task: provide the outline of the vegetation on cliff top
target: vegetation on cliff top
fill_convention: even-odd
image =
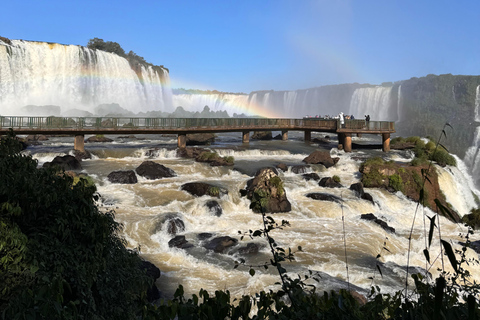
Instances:
[[[150,66],[154,68],[158,67],[167,71],[170,71],[162,65],[156,66],[148,62],[142,57],[131,51],[125,54],[125,50],[116,42],[109,41],[105,41],[99,38],[94,38],[89,40],[87,47],[90,49],[95,49],[117,54],[119,56],[126,58],[129,62],[133,69],[137,70],[140,65],[146,66]]]

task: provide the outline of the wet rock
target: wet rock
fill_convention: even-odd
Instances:
[[[209,210],[212,214],[218,217],[222,215],[223,211],[222,208],[218,202],[214,200],[210,200],[205,203],[205,204]]]
[[[197,239],[201,241],[209,239],[213,237],[213,234],[211,233],[201,233],[197,235]]]
[[[359,182],[357,183],[355,183],[350,186],[349,189],[354,191],[356,195],[356,196],[361,198],[364,194],[364,190],[363,183]]]
[[[137,177],[134,171],[132,170],[127,170],[123,171],[114,171],[110,173],[107,177],[107,178],[111,183],[126,184],[134,184],[138,182]]]
[[[302,161],[308,164],[321,164],[325,166],[327,168],[334,166],[336,164],[335,160],[331,157],[330,152],[326,151],[322,151],[318,150],[319,151],[315,151],[308,156]],[[336,161],[338,162],[338,158]]]
[[[53,166],[57,166],[66,171],[69,170],[81,170],[82,168],[80,161],[78,160],[73,156],[69,155],[64,155],[66,156],[56,156],[51,162],[47,162],[43,164],[44,169],[45,168]]]
[[[279,164],[275,167],[283,171],[284,172],[288,171],[288,166],[286,164],[283,163]]]
[[[339,188],[343,187],[340,183],[335,181],[332,177],[325,177],[321,179],[319,183],[319,186],[323,187],[332,188]]]
[[[283,185],[283,181],[278,177],[276,169],[271,167],[263,168],[258,171],[253,179],[247,181],[246,194],[247,198],[252,201],[250,207],[252,211],[258,213],[262,212],[262,204],[264,204],[264,209],[266,213],[283,212],[287,212],[291,211],[291,204],[288,200]]]
[[[338,202],[339,203],[343,201],[341,198],[331,194],[325,193],[309,193],[305,196],[315,200],[328,201],[334,202]]]
[[[385,230],[392,233],[395,233],[395,229],[392,227],[388,226],[388,224],[384,221],[382,220],[377,218],[374,214],[370,213],[366,214],[362,214],[360,218],[365,220],[372,221],[376,223],[382,227]]]
[[[217,186],[202,182],[194,182],[190,183],[182,184],[181,189],[195,196],[200,197],[206,195],[219,198],[229,192],[225,189]]]
[[[203,148],[189,147],[187,148],[181,148],[177,149],[177,155],[178,157],[187,158],[191,158],[196,159],[199,155],[207,150]]]
[[[247,255],[254,254],[258,253],[259,249],[259,248],[258,244],[254,243],[249,243],[245,246],[241,247],[238,249],[238,253],[242,255]]]
[[[177,213],[170,213],[166,214],[161,214],[154,218],[154,226],[151,233],[154,234],[164,229],[168,234],[175,235],[178,233],[185,231],[185,225],[181,217],[181,214]]]
[[[254,132],[251,137],[252,140],[272,140],[272,132],[270,131],[254,131]]]
[[[82,151],[77,150],[73,150],[73,156],[79,161],[81,161],[87,159],[91,159],[92,157],[91,153],[90,152],[86,150],[82,152]]]
[[[320,179],[319,175],[316,173],[305,173],[307,174],[303,174],[302,177],[307,181],[313,180],[315,181],[319,181]]]
[[[171,239],[168,243],[169,247],[174,247],[182,249],[185,249],[193,247],[193,244],[189,243],[186,239],[184,235],[178,235]]]
[[[138,167],[134,170],[138,173],[137,174],[141,176],[151,180],[165,178],[170,177],[174,177],[177,175],[176,174],[173,170],[153,161],[147,161],[149,160],[145,161]]]
[[[45,141],[49,140],[47,136],[43,135],[28,135],[25,139],[25,141],[31,143],[29,142]]]
[[[90,137],[84,141],[87,143],[96,142],[112,142],[113,140],[109,138],[107,138],[101,135],[97,135],[99,136],[94,136]]]
[[[227,249],[236,245],[237,245],[238,241],[237,239],[229,237],[230,236],[225,236],[221,237],[218,237],[211,240],[207,242],[204,246],[206,249],[211,250],[217,253],[225,253]]]
[[[273,136],[273,140],[282,140],[282,135],[278,134],[274,137]]]
[[[215,141],[215,135],[212,133],[198,133],[194,134],[187,134],[186,137],[186,145],[190,146],[197,145],[209,145]]]
[[[310,166],[306,165],[294,165],[296,166],[292,166],[291,171],[296,174],[302,174],[306,173]]]
[[[361,198],[365,200],[369,201],[373,204],[375,204],[375,203],[372,196],[368,193],[364,193]]]
[[[185,225],[182,219],[178,218],[173,218],[166,221],[167,229],[168,234],[175,235],[178,233],[185,231]]]

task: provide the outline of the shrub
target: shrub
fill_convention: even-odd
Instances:
[[[340,183],[341,181],[340,177],[336,175],[335,174],[332,178],[334,182],[335,181],[336,183]]]
[[[436,162],[441,166],[449,165],[452,166],[456,166],[456,162],[455,158],[446,151],[443,149],[437,149],[435,152],[430,155],[429,159]]]
[[[13,135],[0,143],[0,314],[3,319],[134,319],[139,315],[140,307],[145,304],[146,292],[151,282],[140,268],[141,261],[137,254],[125,248],[125,240],[117,236],[122,226],[115,221],[113,212],[101,213],[96,205],[96,186],[88,184],[86,179],[81,179],[74,186],[72,177],[55,172],[54,168],[37,169],[37,162],[29,156],[20,155]]]
[[[225,161],[230,164],[233,164],[234,162],[234,157],[232,156],[228,156],[224,157]]]
[[[389,186],[393,188],[396,191],[403,191],[403,182],[401,177],[397,174],[393,174],[388,177],[389,181]]]
[[[217,187],[213,186],[209,188],[207,192],[208,195],[216,197],[219,196],[220,192],[220,189]]]
[[[478,209],[472,209],[470,213],[470,214],[465,215],[462,217],[462,221],[468,226],[469,226],[473,229],[479,229],[480,227],[480,208],[476,208]]]

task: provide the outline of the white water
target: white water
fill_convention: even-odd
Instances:
[[[84,171],[93,177],[103,198],[103,209],[115,209],[117,219],[125,225],[124,234],[131,248],[140,246],[142,255],[157,265],[163,272],[157,284],[166,295],[171,294],[179,284],[183,284],[187,294],[197,293],[202,288],[210,290],[227,289],[235,296],[271,288],[278,279],[272,270],[258,270],[254,277],[249,276],[247,268],[233,269],[234,261],[242,257],[237,254],[216,254],[203,248],[196,234],[207,232],[239,238],[238,232],[259,229],[262,225],[260,217],[249,209],[250,202],[238,193],[252,177],[231,168],[214,167],[188,159],[177,158],[174,149],[161,147],[151,154],[148,147],[129,143],[85,145],[95,156],[93,160],[82,161]],[[369,290],[375,269],[375,256],[380,252],[385,240],[389,252],[381,252],[383,278],[376,274],[374,284],[381,286],[383,291],[390,292],[403,289],[409,232],[416,205],[400,193],[393,194],[381,189],[366,189],[374,198],[376,204],[357,198],[348,186],[360,180],[358,157],[365,157],[370,151],[354,151],[350,155],[332,148],[331,155],[341,157],[336,166],[326,169],[321,166],[312,166],[309,171],[318,173],[320,177],[338,175],[344,187],[332,189],[320,187],[313,181],[307,181],[290,170],[279,173],[292,206],[292,212],[272,215],[277,221],[288,220],[292,226],[273,234],[280,246],[295,248],[302,245],[304,252],[296,254],[297,261],[286,266],[293,275],[311,270],[321,272],[320,289],[345,287],[346,273],[342,231],[342,215],[345,216],[347,249],[350,281],[361,290]],[[263,147],[237,148],[241,141],[240,135],[230,146],[210,147],[224,156],[234,156],[237,165],[251,167],[280,163],[297,164],[317,147],[298,141],[283,142],[283,151],[276,148],[278,141],[262,142]],[[462,215],[475,205],[471,191],[479,194],[460,159],[459,168],[440,169],[440,184],[449,201]],[[134,169],[147,159],[163,164],[178,173],[176,177],[149,181],[140,177],[136,185],[111,184],[105,177],[112,171]],[[196,181],[210,182],[227,189],[229,194],[217,199],[224,212],[220,217],[212,215],[204,205],[211,197],[194,197],[181,190],[181,184]],[[154,230],[168,213],[174,213],[185,222],[185,231],[181,233],[196,247],[186,250],[168,247],[168,242],[173,236],[168,234],[164,226]],[[428,208],[420,212],[415,223],[411,256],[411,266],[425,267],[422,213],[434,215]],[[56,138],[27,150],[42,162],[50,161],[60,150],[48,152],[48,144],[52,142],[52,148],[57,148],[58,141],[66,138]],[[441,217],[443,239],[451,240],[454,248],[458,248],[458,234],[467,230]],[[262,264],[270,258],[264,240],[254,239],[262,248],[257,255],[243,256],[249,264]],[[396,229],[395,235],[388,233],[374,223],[360,219],[360,214],[373,213]],[[325,192],[343,198],[343,203],[313,200],[304,196],[311,192]],[[176,144],[166,138],[151,139],[151,150],[163,143]],[[397,161],[407,161],[411,155],[392,152],[388,156]],[[435,240],[430,251],[432,258],[439,254],[438,240]],[[438,259],[430,270],[435,275],[440,263]],[[300,146],[311,149],[307,152],[295,152]],[[478,268],[472,270],[476,280],[480,280]],[[467,255],[474,256],[470,249]],[[245,240],[242,245],[253,241]],[[36,155],[36,149],[43,152]]]
[[[240,114],[245,113],[249,115],[255,115],[255,113],[250,113],[248,110],[248,95],[236,94],[175,94],[173,97],[173,107],[175,108],[180,106],[189,111],[194,112],[202,112],[205,106],[209,107],[211,111],[228,111],[229,116],[233,116],[234,113]]]
[[[478,186],[480,183],[480,123],[479,125],[480,119],[480,85],[476,87],[475,113],[475,120],[477,126],[472,144],[472,146],[467,149],[464,159],[465,163],[469,169],[470,175],[475,178],[475,182]]]
[[[392,119],[390,113],[390,108],[391,98],[390,98],[392,87],[383,87],[379,86],[374,88],[360,88],[355,90],[351,99],[349,114],[353,114],[362,117],[365,115],[370,115],[371,120],[380,121],[394,121],[398,119]]]
[[[171,111],[171,90],[169,86],[169,74],[164,68],[161,75],[150,67],[142,67],[138,75],[131,68],[127,60],[114,54],[79,46],[17,40],[12,40],[11,46],[0,41],[0,114],[5,115],[21,115],[21,108],[27,105],[53,105],[61,107],[61,113],[73,109],[78,109],[94,112],[94,108],[100,104],[107,104],[116,103],[128,110],[134,112],[158,110],[165,111]],[[43,110],[38,108],[39,116]]]

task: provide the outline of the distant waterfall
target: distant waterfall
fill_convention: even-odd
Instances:
[[[141,66],[135,73],[127,60],[115,54],[97,50],[93,50],[80,46],[18,40],[12,40],[12,46],[0,41],[0,114],[5,115],[9,114],[18,115],[21,108],[27,105],[53,105],[60,106],[62,112],[75,108],[91,112],[100,104],[106,104],[117,103],[123,108],[135,113],[143,111],[171,111],[172,98],[169,75],[165,69]]]
[[[242,113],[250,113],[248,109],[248,95],[242,94],[175,94],[173,97],[173,107],[183,107],[185,110],[193,112],[201,112],[205,106],[209,107],[211,111],[228,111],[229,116],[233,116],[233,113],[241,114]]]
[[[351,99],[349,114],[353,114],[357,118],[361,118],[368,114],[372,120],[387,120],[391,121],[397,119],[391,119],[390,111],[391,103],[391,93],[392,87],[382,87],[378,87],[360,88],[355,90]]]
[[[470,171],[471,176],[474,177],[476,185],[480,185],[480,122],[480,115],[479,117],[480,109],[480,85],[476,88],[475,111],[475,120],[477,127],[475,133],[473,142],[471,147],[468,148],[465,155],[464,161]]]

